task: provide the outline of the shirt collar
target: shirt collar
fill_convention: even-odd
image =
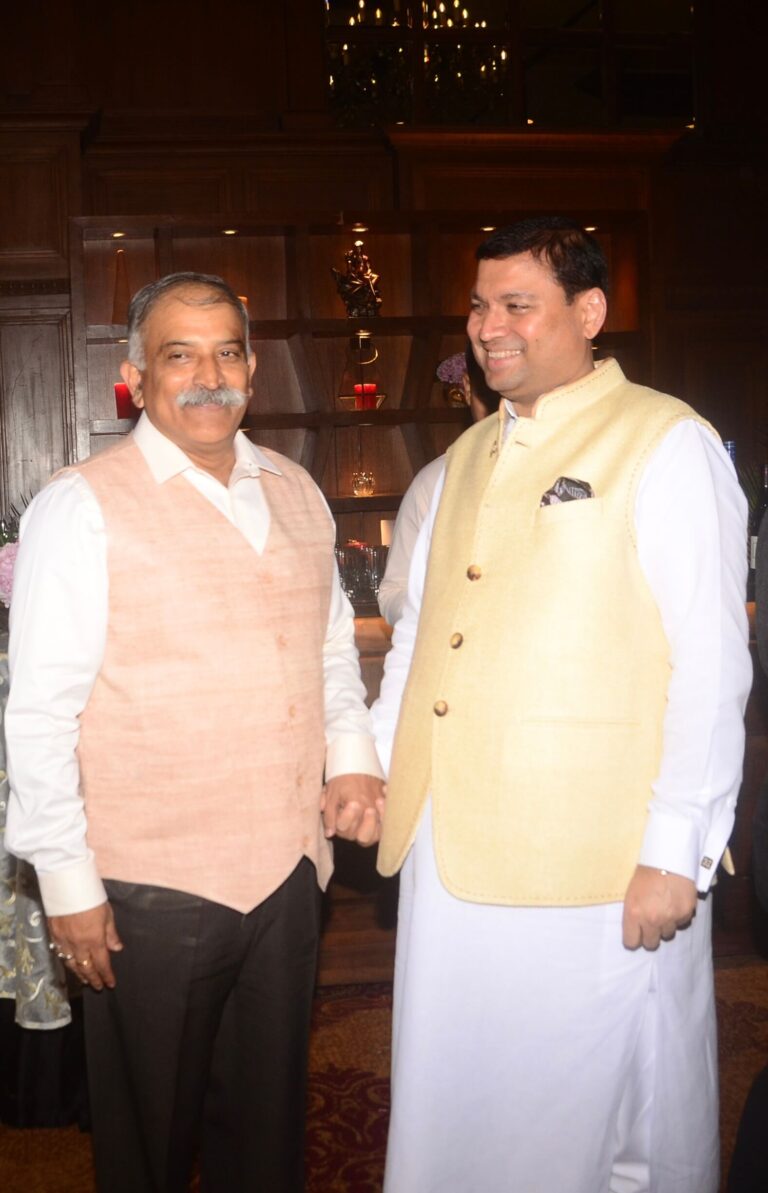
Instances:
[[[188,470],[203,471],[185,454],[181,448],[155,427],[143,412],[133,432],[134,440],[145,460],[156,483],[161,484]],[[263,469],[279,476],[281,471],[258,446],[252,443],[242,431],[237,431],[234,441],[235,463],[231,479],[235,481],[245,477],[257,477]]]

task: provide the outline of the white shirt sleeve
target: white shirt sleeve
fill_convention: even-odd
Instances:
[[[743,717],[752,679],[745,600],[747,568],[747,506],[730,459],[716,438],[698,423],[688,420],[676,425],[653,454],[642,479],[636,499],[635,517],[640,565],[656,600],[670,647],[671,674],[665,718],[662,761],[649,807],[649,817],[639,862],[691,877],[700,891],[707,891],[731,831],[742,773],[745,735]]]
[[[105,531],[101,510],[86,481],[78,474],[69,474],[54,481],[36,497],[22,519],[19,550],[14,575],[9,654],[11,684],[6,714],[6,730],[11,788],[5,836],[6,849],[36,866],[45,909],[49,915],[66,914],[98,905],[106,898],[86,836],[86,822],[75,752],[79,739],[79,717],[89,698],[102,661],[106,637],[108,590]]]
[[[444,462],[433,493],[429,512],[420,527],[412,553],[408,578],[407,593],[402,613],[394,628],[391,648],[386,657],[379,698],[372,707],[371,711],[378,752],[385,774],[389,769],[391,754],[400,706],[414,651],[435,517],[444,485],[445,467]]]
[[[385,573],[379,588],[378,601],[381,614],[390,625],[394,626],[402,614],[407,591],[410,562],[420,528],[429,511],[435,487],[444,470],[445,464],[444,457],[438,457],[418,472],[404,495],[399,508],[388,553]]]
[[[360,672],[358,652],[355,643],[354,613],[351,604],[342,589],[337,568],[334,563],[328,627],[323,649],[326,749],[325,775],[327,780],[342,774],[361,773],[382,777],[374,742],[370,713],[365,703],[366,693]]]

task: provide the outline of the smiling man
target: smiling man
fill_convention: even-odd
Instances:
[[[97,1183],[100,1193],[184,1193],[199,1143],[203,1188],[212,1193],[295,1192],[303,1188],[303,1120],[308,1034],[319,931],[319,894],[332,872],[329,838],[336,833],[368,845],[378,838],[382,787],[358,665],[351,606],[341,592],[333,554],[334,528],[326,503],[308,475],[290,460],[254,445],[239,431],[255,371],[244,305],[220,278],[176,273],[146,287],[134,297],[129,313],[129,357],[121,371],[143,416],[121,444],[57,476],[31,505],[23,521],[11,621],[11,691],[6,719],[12,789],[5,845],[36,865],[53,948],[83,985]]]
[[[466,432],[448,452],[446,470],[414,552],[405,611],[396,628],[374,721],[382,757],[391,768],[378,868],[386,875],[402,869],[396,969],[392,1110],[385,1190],[397,1193],[716,1193],[718,1183],[716,1039],[711,967],[709,887],[731,830],[743,756],[743,710],[751,679],[744,605],[746,509],[732,466],[712,428],[680,401],[628,382],[615,360],[593,362],[592,343],[606,316],[607,266],[598,242],[566,218],[540,218],[501,229],[480,247],[467,331],[489,387],[502,396],[499,414]]]

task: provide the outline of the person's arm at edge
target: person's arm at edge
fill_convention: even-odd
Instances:
[[[637,495],[636,519],[640,564],[656,600],[670,647],[671,674],[665,718],[662,763],[654,787],[638,868],[626,895],[624,935],[628,947],[653,947],[689,921],[695,911],[697,890],[706,893],[731,830],[742,767],[744,741],[743,714],[751,678],[744,596],[746,576],[746,506],[728,458],[715,438],[697,423],[688,420],[674,427],[653,455]]]
[[[326,783],[321,806],[326,837],[340,836],[365,845],[373,844],[379,838],[383,801],[382,773],[374,743],[370,712],[366,705],[366,692],[361,676],[355,637],[354,614],[351,604],[342,590],[335,561],[332,567],[330,603],[327,628],[323,648],[326,751],[325,777]]]
[[[413,550],[409,572],[407,593],[402,615],[394,628],[391,649],[386,655],[379,699],[373,704],[371,711],[378,752],[385,774],[389,769],[392,749],[402,697],[407,680],[414,649],[424,588],[433,527],[444,485],[445,469],[444,465],[434,489],[429,512],[422,524]]]
[[[760,662],[764,671],[768,672],[768,518],[764,517],[759,532],[756,552],[755,597],[755,626],[757,645]]]
[[[73,474],[51,483],[34,501],[22,521],[21,542],[14,578],[9,655],[11,682],[6,720],[11,790],[6,831],[6,848],[35,866],[52,937],[63,953],[89,957],[93,985],[114,984],[107,950],[119,947],[104,889],[86,839],[87,828],[75,752],[79,737],[79,716],[87,702],[103,656],[107,610],[107,577],[103,521],[97,504],[83,478]]]
[[[433,492],[444,467],[444,457],[439,457],[418,472],[403,496],[394,526],[384,576],[379,587],[378,602],[381,614],[390,625],[394,626],[402,615],[407,593],[410,564],[419,530],[430,509]]]

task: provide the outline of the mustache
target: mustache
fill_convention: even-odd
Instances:
[[[214,390],[208,389],[203,386],[196,386],[179,393],[176,398],[178,406],[182,408],[202,406],[211,404],[223,407],[240,407],[246,405],[248,399],[246,394],[232,387],[221,386]]]

